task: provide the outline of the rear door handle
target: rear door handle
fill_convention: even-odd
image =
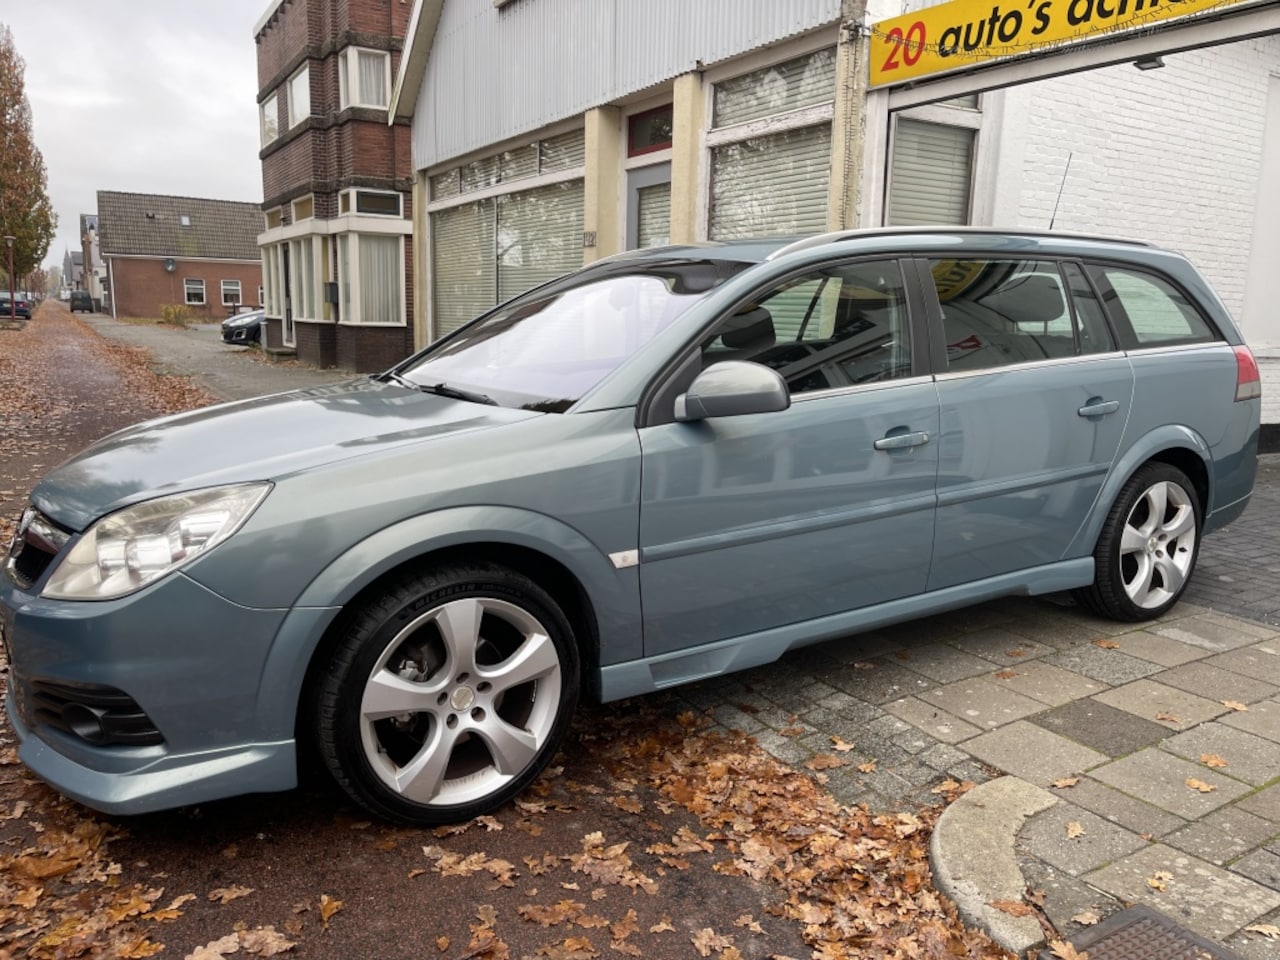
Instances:
[[[1116,412],[1119,408],[1119,401],[1104,401],[1100,398],[1091,398],[1090,401],[1078,409],[1078,415],[1085,418],[1101,416]]]
[[[875,441],[873,445],[877,450],[892,450],[908,448],[923,445],[929,441],[931,436],[926,432],[911,432],[891,435]]]

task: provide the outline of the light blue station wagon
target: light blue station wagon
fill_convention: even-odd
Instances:
[[[101,811],[133,813],[296,785],[299,745],[309,741],[351,798],[387,819],[424,823],[464,819],[498,806],[523,789],[551,758],[581,693],[610,701],[772,661],[793,648],[1002,595],[1072,590],[1092,610],[1128,621],[1158,616],[1176,602],[1194,568],[1200,538],[1241,514],[1253,490],[1260,407],[1259,370],[1222,303],[1184,257],[1143,244],[1057,235],[940,229],[857,231],[805,239],[660,248],[604,260],[505,304],[382,375],[149,421],[101,440],[50,474],[34,490],[0,579],[0,624],[11,668],[7,708],[26,765],[58,789]]]

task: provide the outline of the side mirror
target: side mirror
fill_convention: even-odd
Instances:
[[[695,421],[708,418],[783,411],[790,406],[790,394],[785,382],[777,371],[754,362],[727,360],[715,364],[698,375],[685,393],[679,395],[675,400],[675,420],[680,421]]]

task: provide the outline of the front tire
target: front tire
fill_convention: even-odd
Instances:
[[[1096,612],[1120,621],[1152,620],[1169,610],[1181,596],[1195,567],[1203,521],[1200,501],[1193,485],[1182,471],[1162,462],[1149,462],[1139,469],[1122,488],[1108,516],[1094,552],[1096,577],[1092,585],[1076,592],[1076,598]]]
[[[520,793],[549,762],[565,734],[579,693],[579,657],[570,625],[553,599],[527,577],[498,566],[471,565],[403,576],[355,612],[318,686],[314,712],[317,743],[327,768],[351,798],[372,813],[390,820],[415,824],[460,822],[493,810]]]

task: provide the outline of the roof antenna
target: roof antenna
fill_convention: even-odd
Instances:
[[[1056,216],[1063,191],[1073,156],[1073,151],[1070,151],[1068,157],[1062,179],[1049,226],[1049,230],[1052,230],[1056,221]]]

